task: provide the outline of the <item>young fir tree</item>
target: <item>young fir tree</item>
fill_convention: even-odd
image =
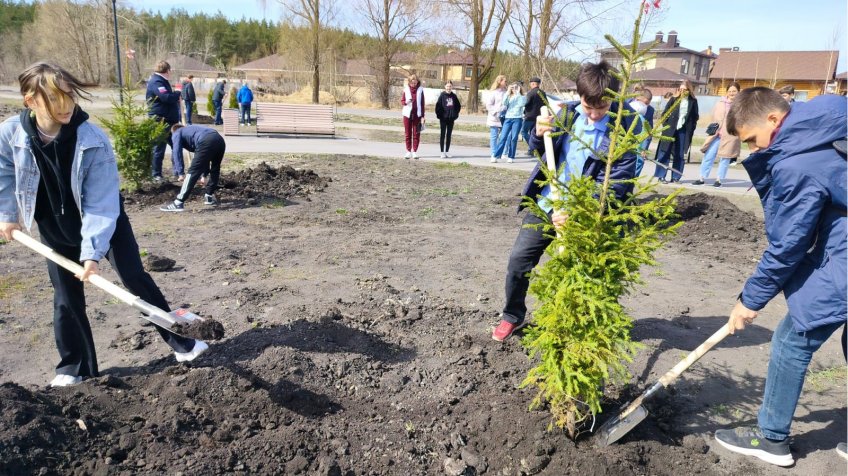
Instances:
[[[639,31],[642,15],[641,6],[630,47],[626,48],[607,34],[607,39],[623,57],[622,67],[614,73],[620,81],[620,91],[607,90],[611,102],[616,103],[621,114],[610,113],[610,142],[607,154],[595,150],[593,154],[606,162],[606,179],[601,186],[592,177],[573,177],[565,184],[558,180],[560,171],[546,173],[546,181],[561,197],[552,201],[554,209],[566,212],[569,218],[564,225],[555,229],[544,211],[536,204],[536,197],[525,197],[525,203],[532,212],[547,221],[541,226],[554,239],[546,252],[551,258],[532,272],[529,293],[537,299],[533,323],[526,329],[522,342],[531,359],[538,358],[538,364],[529,371],[521,386],[534,386],[538,391],[530,408],[547,404],[553,416],[552,424],[566,429],[570,437],[576,437],[581,423],[600,411],[605,382],[625,382],[629,377],[626,366],[640,345],[631,341],[630,333],[633,323],[620,302],[621,297],[641,283],[639,270],[644,265],[655,265],[653,253],[660,247],[665,237],[674,232],[675,195],[645,199],[645,195],[654,191],[655,185],[633,179],[634,192],[622,202],[609,190],[611,165],[629,151],[636,151],[640,143],[649,136],[660,139],[662,126],[636,132],[635,127],[640,121],[632,121],[633,127],[625,131],[622,119],[633,112],[625,111],[625,103],[636,95],[628,93],[633,66],[648,59],[650,47],[639,50]],[[559,117],[556,124],[563,132],[571,129]],[[580,140],[569,134],[569,140]]]
[[[114,149],[120,174],[125,181],[124,186],[131,191],[136,189],[151,176],[151,161],[153,148],[155,144],[165,141],[167,125],[148,116],[149,105],[136,101],[134,92],[124,88],[123,93],[123,101],[112,99],[113,119],[102,119],[102,123],[110,133],[114,141]]]

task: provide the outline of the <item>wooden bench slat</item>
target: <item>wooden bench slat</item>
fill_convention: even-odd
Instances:
[[[285,133],[335,135],[335,129],[333,107],[325,105],[302,105],[271,103],[257,103],[257,133]]]

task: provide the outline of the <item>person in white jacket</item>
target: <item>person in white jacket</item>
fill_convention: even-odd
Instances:
[[[490,130],[490,151],[493,156],[496,149],[499,135],[502,129],[503,121],[500,116],[503,108],[503,99],[506,92],[507,84],[507,79],[505,75],[498,75],[490,88],[486,101],[487,118],[486,123]]]
[[[421,129],[425,121],[424,115],[425,107],[423,87],[420,83],[417,75],[411,74],[408,79],[401,98],[406,150],[405,159],[413,158],[418,160],[417,150],[419,146]]]

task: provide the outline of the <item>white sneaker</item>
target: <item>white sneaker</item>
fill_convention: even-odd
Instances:
[[[498,158],[497,158],[494,156],[493,155],[490,159],[491,164],[492,163],[496,163],[498,162]]]
[[[59,374],[50,382],[50,387],[64,387],[78,384],[82,382],[82,376],[73,376],[69,375]]]
[[[445,152],[445,154],[446,158],[450,158],[452,157],[450,153],[449,152]]]
[[[514,159],[512,158],[508,158],[507,161],[507,163],[514,163]]]
[[[446,153],[443,152],[440,154],[440,158],[445,159],[443,158],[447,158],[447,157]]]
[[[405,155],[404,154],[404,159],[410,159],[412,155],[411,152],[407,151]]]
[[[209,347],[204,341],[200,340],[196,340],[193,349],[189,352],[182,353],[178,352],[175,352],[175,357],[178,362],[188,362],[192,361],[205,352]]]
[[[417,152],[412,152],[412,154],[411,154],[413,159],[418,160],[419,156],[418,158]]]

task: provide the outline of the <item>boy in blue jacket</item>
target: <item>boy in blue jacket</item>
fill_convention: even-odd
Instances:
[[[543,154],[542,163],[546,162],[544,154],[551,153],[555,155],[558,171],[564,163],[559,181],[567,182],[571,176],[570,171],[594,178],[599,183],[603,183],[606,164],[593,155],[593,150],[583,147],[579,141],[568,139],[572,133],[586,143],[592,143],[596,151],[608,151],[611,131],[609,112],[616,112],[605,94],[606,89],[618,90],[619,86],[618,80],[611,74],[609,65],[603,61],[597,64],[588,63],[582,66],[577,81],[577,91],[580,96],[580,102],[571,103],[560,111],[560,122],[573,124],[572,130],[553,139],[553,151],[545,151],[543,137],[545,131],[558,131],[549,127],[551,117],[539,117],[535,129],[531,131],[529,143],[531,151],[538,150]],[[494,340],[503,341],[525,325],[526,304],[525,299],[529,284],[528,274],[538,263],[552,239],[541,229],[527,226],[541,224],[543,220],[529,212],[525,217],[509,257],[505,287],[506,301],[502,314],[502,319],[491,335]],[[614,181],[611,186],[618,199],[623,200],[632,190],[633,184],[620,181],[632,179],[635,175],[636,155],[633,151],[626,154],[612,165],[611,177]],[[547,199],[550,195],[549,186],[540,187],[537,181],[544,179],[544,173],[537,164],[525,186],[522,195],[536,198],[541,207],[546,210],[555,226],[561,226],[567,218],[565,214],[553,212]],[[633,120],[638,120],[639,116],[629,106],[625,105],[630,114],[624,117],[624,127],[629,128]],[[568,113],[571,121],[566,121],[562,115]]]
[[[225,152],[226,145],[222,136],[215,129],[199,126],[184,126],[176,123],[171,129],[174,144],[173,151],[181,157],[184,149],[188,150],[194,153],[188,172],[178,195],[174,201],[160,207],[160,211],[171,212],[182,212],[184,208],[184,203],[190,195],[195,185],[202,176],[208,174],[209,178],[205,185],[204,204],[210,206],[218,206],[218,201],[214,194],[218,187],[221,165]]]
[[[727,117],[727,129],[754,151],[743,163],[763,204],[768,245],[754,273],[747,281],[729,319],[731,331],[740,330],[753,321],[764,306],[783,291],[790,311],[774,330],[763,402],[759,412],[757,426],[716,431],[715,438],[721,445],[735,452],[756,457],[781,467],[794,464],[788,440],[791,423],[812,355],[834,332],[843,326],[843,350],[845,336],[848,259],[846,252],[846,209],[848,198],[845,156],[835,146],[848,135],[845,97],[830,95],[820,96],[806,103],[787,103],[778,92],[764,87],[745,89],[737,95]]]
[[[242,85],[237,94],[237,99],[240,111],[239,120],[240,125],[249,126],[251,122],[251,109],[253,98],[253,94],[247,83]]]

